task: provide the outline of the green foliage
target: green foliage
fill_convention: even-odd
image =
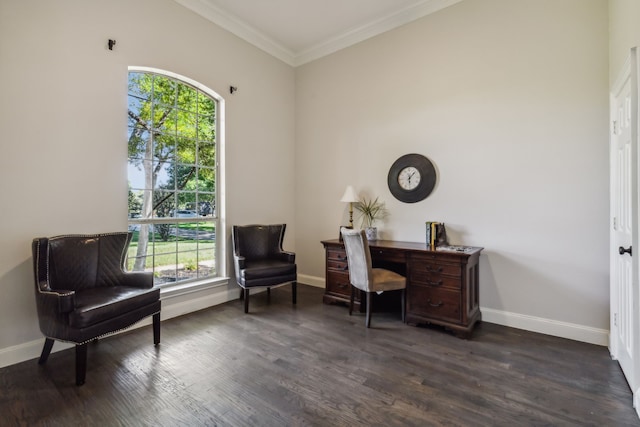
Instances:
[[[356,203],[354,207],[361,213],[362,225],[364,227],[373,227],[376,221],[385,217],[387,213],[384,203],[379,201],[377,197],[375,199],[367,199],[366,197],[362,197],[359,202]]]
[[[170,232],[171,228],[170,224],[155,224],[154,228],[160,236],[161,240],[167,242],[171,236]]]
[[[159,217],[175,208],[182,209],[186,208],[185,203],[195,202],[195,192],[180,200],[176,196],[176,191],[215,191],[215,172],[216,102],[207,95],[195,88],[165,76],[148,73],[139,73],[131,72],[129,76],[129,139],[128,143],[129,163],[139,168],[151,177],[155,189],[168,190],[159,197],[154,197],[153,208]],[[166,182],[158,183],[159,177],[166,177]]]
[[[139,192],[133,192],[129,184],[128,193],[128,212],[132,215],[139,215],[141,211],[142,207],[142,194]]]
[[[143,173],[144,183],[135,182],[135,188],[129,190],[129,213],[146,219],[152,217],[172,217],[176,210],[202,210],[211,213],[215,206],[216,168],[216,101],[196,88],[172,78],[152,73],[129,72],[128,120],[128,150],[129,168],[136,168]],[[153,225],[153,240],[150,249],[150,225],[140,224],[139,240],[135,246],[136,251],[134,271],[149,268],[148,264],[153,258],[157,265],[174,265],[176,257],[175,236],[171,234],[175,225],[158,223]],[[159,254],[155,251],[164,244],[167,252]],[[199,243],[193,242],[200,252]]]

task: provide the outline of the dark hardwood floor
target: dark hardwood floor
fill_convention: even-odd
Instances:
[[[640,425],[631,401],[631,393],[616,362],[612,361],[606,348],[485,323],[476,328],[471,340],[461,340],[437,327],[415,327],[404,325],[394,313],[373,313],[372,328],[366,330],[361,313],[349,317],[346,307],[322,305],[322,289],[299,285],[298,307],[291,307],[290,286],[273,289],[269,305],[265,293],[251,297],[251,313],[245,316],[240,300],[163,322],[161,345],[154,348],[151,325],[90,344],[86,385],[77,388],[74,382],[74,350],[53,353],[45,365],[39,366],[36,359],[0,369],[0,426],[304,426],[547,426],[623,426]]]

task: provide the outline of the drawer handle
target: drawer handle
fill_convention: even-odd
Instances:
[[[348,270],[348,266],[345,266],[341,269],[344,271]]]
[[[347,284],[339,283],[337,284],[339,288],[346,288],[348,285]]]
[[[427,281],[428,284],[434,286],[441,286],[443,284],[443,280],[440,280],[436,282],[432,281]]]
[[[436,304],[434,304],[432,303],[430,297],[427,301],[428,304],[432,307],[439,307],[443,305],[443,302],[441,301]]]
[[[436,269],[433,268],[429,265],[427,265],[426,270],[429,272],[434,272],[441,273],[443,270],[442,266],[441,266]]]

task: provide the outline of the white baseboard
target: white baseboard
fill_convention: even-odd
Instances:
[[[607,346],[609,342],[609,330],[600,329],[564,322],[487,308],[481,308],[483,321],[516,328],[603,346]],[[204,294],[188,300],[172,303],[172,299],[177,299],[180,295],[170,296],[162,299],[161,319],[165,320],[207,308],[239,298],[239,292],[236,288],[229,290],[224,286],[215,288],[206,289],[200,292]],[[0,350],[0,367],[4,367],[39,357],[44,343],[44,337],[36,340],[5,348]],[[321,288],[325,288],[325,278],[298,274],[299,283]],[[55,352],[74,347],[72,344],[56,342],[52,351]],[[146,326],[151,324],[151,318],[147,318],[124,331]]]
[[[325,281],[324,277],[320,277],[312,276],[308,275],[298,274],[298,283],[302,283],[306,285],[312,286],[314,287],[325,288]]]
[[[188,300],[174,303],[170,301],[179,297],[180,295],[171,296],[166,298],[162,298],[161,320],[165,320],[176,317],[230,301],[239,297],[239,292],[235,289],[229,290],[225,287],[210,288],[200,292],[205,294]],[[8,366],[39,357],[44,343],[44,336],[42,338],[2,349],[0,349],[0,368]],[[151,317],[148,317],[126,329],[120,332],[124,332],[141,327],[151,325],[152,321]],[[52,350],[52,353],[75,347],[72,344],[56,341]],[[213,289],[214,293],[206,293]]]
[[[162,304],[161,319],[165,320],[207,308],[227,302],[239,298],[239,288],[230,290],[225,288],[217,292],[193,299],[177,303],[171,304],[171,299],[163,299]],[[146,319],[147,324],[151,324],[151,319]]]
[[[608,346],[609,342],[609,330],[601,329],[570,323],[515,313],[486,308],[481,307],[482,319],[487,322],[515,328],[574,340],[604,346]]]
[[[601,329],[543,318],[487,308],[481,308],[482,316],[483,321],[487,322],[515,328],[574,340],[604,346],[608,346],[609,342],[609,330]],[[324,277],[320,277],[303,275],[298,275],[300,282],[314,286],[324,288],[325,286],[325,281]]]
[[[8,366],[39,357],[45,342],[45,338],[43,336],[42,338],[6,348],[0,349],[0,367]],[[52,352],[55,352],[74,347],[74,344],[55,342]]]

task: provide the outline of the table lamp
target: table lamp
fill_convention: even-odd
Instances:
[[[340,200],[342,202],[349,202],[349,226],[353,229],[353,203],[358,202],[358,198],[353,187],[349,185],[345,190],[344,194]]]

